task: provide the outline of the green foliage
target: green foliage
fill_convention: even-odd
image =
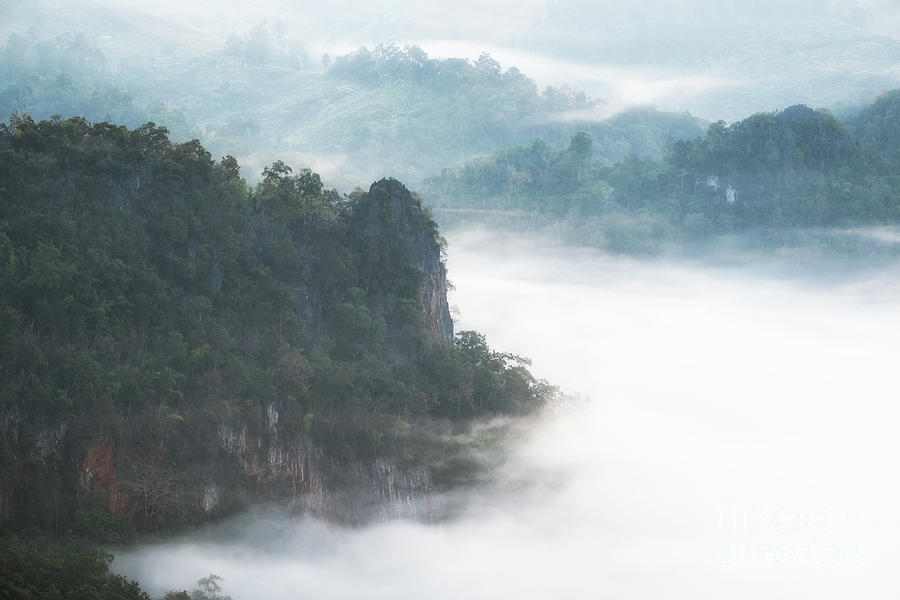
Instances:
[[[881,95],[875,102],[849,121],[850,126],[855,130],[857,137],[863,145],[862,151],[867,153],[867,157],[880,157],[885,163],[884,168],[896,175],[900,170],[900,90],[892,90]]]
[[[136,583],[109,572],[109,565],[113,556],[73,544],[47,543],[39,541],[24,541],[11,534],[0,538],[0,597],[21,600],[63,599],[68,600],[150,600]]]
[[[219,583],[224,578],[212,573],[206,577],[200,579],[197,583],[198,587],[190,593],[186,591],[170,591],[165,594],[163,600],[231,600],[231,596],[221,595],[222,589]]]
[[[759,229],[777,230],[792,227],[824,227],[896,222],[900,217],[900,166],[896,149],[900,144],[900,103],[896,92],[885,95],[846,126],[826,111],[795,105],[777,113],[758,114],[728,126],[721,121],[710,125],[705,136],[692,139],[673,139],[663,160],[632,155],[612,165],[592,160],[594,145],[587,132],[577,132],[565,151],[554,151],[541,141],[503,151],[426,180],[426,191],[439,208],[505,210],[507,219],[528,219],[527,224],[563,227],[572,239],[624,252],[656,252],[665,241],[698,240],[725,233]],[[444,219],[453,214],[437,212]]]
[[[222,48],[205,53],[181,52],[153,60],[133,55],[131,47],[111,61],[85,35],[66,35],[48,39],[36,33],[10,37],[0,52],[0,116],[25,111],[39,118],[82,115],[92,121],[111,120],[134,128],[149,120],[165,126],[176,141],[198,138],[216,154],[233,153],[252,165],[268,161],[273,147],[289,156],[314,154],[327,160],[338,159],[342,168],[326,175],[349,188],[380,173],[390,173],[416,185],[426,175],[475,154],[483,154],[512,143],[525,143],[538,136],[559,147],[577,130],[589,131],[595,141],[594,158],[615,162],[631,152],[659,157],[668,138],[692,138],[702,133],[694,118],[641,109],[597,123],[592,111],[602,103],[568,87],[539,90],[534,82],[513,66],[505,69],[486,53],[474,61],[432,58],[416,46],[381,45],[329,59],[327,70],[313,68],[303,49],[276,27],[258,26],[247,32],[230,36]]]
[[[0,324],[0,407],[5,415],[3,489],[14,490],[7,523],[111,544],[128,540],[132,524],[139,530],[191,522],[198,507],[191,479],[222,465],[223,431],[243,426],[269,444],[280,435],[309,435],[334,456],[350,460],[391,452],[402,455],[406,438],[395,429],[412,418],[468,418],[524,412],[540,405],[546,390],[527,373],[521,360],[494,353],[485,344],[445,340],[423,318],[423,274],[443,273],[441,247],[434,220],[397,180],[384,180],[348,198],[324,187],[319,176],[305,168],[296,173],[280,160],[264,170],[261,182],[248,188],[231,156],[216,162],[197,141],[172,144],[165,129],[150,123],[134,129],[77,119],[36,122],[24,114],[0,126]],[[79,496],[78,466],[96,439],[117,447],[119,488],[132,502],[124,520],[109,513],[109,499],[100,504]],[[35,438],[45,440],[37,451],[31,444]]]
[[[121,517],[117,517],[109,513],[104,502],[101,506],[87,506],[77,511],[67,533],[77,539],[105,545],[119,545],[134,541],[136,536],[131,520]]]
[[[224,596],[220,593],[222,589],[218,582],[223,580],[223,578],[213,573],[197,581],[199,587],[191,593],[191,600],[231,600],[231,596]]]

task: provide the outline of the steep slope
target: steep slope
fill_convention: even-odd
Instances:
[[[0,128],[0,500],[0,525],[11,530],[33,526],[57,536],[80,523],[86,533],[103,539],[119,528],[162,528],[194,522],[263,499],[278,499],[323,515],[353,521],[374,513],[425,515],[427,490],[460,482],[470,474],[469,450],[450,430],[465,431],[471,418],[527,411],[540,404],[552,390],[529,375],[520,360],[493,351],[471,331],[454,338],[446,302],[446,279],[436,227],[418,200],[396,180],[383,180],[346,198],[324,187],[318,175],[305,169],[296,174],[281,161],[270,166],[254,189],[246,186],[232,157],[216,163],[199,143],[173,144],[153,123],[134,129],[77,119],[37,122],[21,117]]]

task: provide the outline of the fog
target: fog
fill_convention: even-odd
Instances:
[[[133,128],[150,121],[167,128],[174,142],[198,139],[215,158],[235,155],[248,182],[258,182],[262,169],[280,159],[295,169],[310,167],[343,193],[392,175],[415,189],[445,169],[537,138],[562,149],[578,129],[594,129],[597,162],[617,163],[631,152],[659,159],[668,135],[694,137],[696,132],[662,131],[661,124],[634,119],[623,129],[616,124],[605,131],[594,125],[630,108],[651,106],[704,122],[732,121],[802,103],[847,117],[900,83],[900,11],[895,0],[813,0],[737,2],[726,0],[642,0],[630,3],[565,0],[455,2],[452,9],[435,0],[338,1],[325,4],[306,1],[264,0],[252,4],[230,0],[36,0],[25,2],[0,1],[0,112],[28,113],[38,121],[56,115],[114,122]],[[458,102],[459,89],[429,74],[424,82],[401,75],[370,79],[364,66],[343,71],[334,67],[360,48],[380,45],[417,45],[432,57],[475,59],[488,52],[514,82],[520,73],[529,79],[509,87],[469,86],[475,100]]]
[[[560,58],[524,49],[476,41],[419,39],[412,41],[434,57],[445,58],[464,57],[473,60],[486,51],[504,65],[515,66],[544,86],[573,87],[589,91],[592,96],[603,99],[603,104],[595,110],[557,115],[557,119],[582,122],[600,121],[633,106],[652,105],[668,110],[686,110],[701,103],[708,94],[720,90],[733,90],[748,83],[742,77],[708,72],[676,72],[657,66],[618,65],[610,62],[593,62]]]
[[[806,598],[887,597],[900,556],[900,444],[896,386],[900,316],[900,231],[893,226],[813,233],[853,240],[761,255],[745,254],[751,243],[711,244],[711,257],[637,259],[478,229],[447,232],[457,330],[478,329],[496,349],[532,358],[534,371],[572,396],[526,424],[482,488],[453,493],[453,516],[438,523],[390,522],[347,528],[265,506],[174,540],[119,552],[113,566],[157,597],[170,590],[194,589],[198,579],[216,572],[233,599],[465,598]],[[170,129],[174,142],[198,137],[215,156],[237,155],[250,183],[274,160],[313,169],[344,192],[393,175],[412,188],[461,161],[551,135],[566,144],[576,130],[637,105],[730,121],[800,103],[850,114],[900,82],[900,10],[897,0],[610,0],[385,1],[200,0],[0,0],[0,41],[6,42],[0,73],[0,100],[39,119],[80,114],[133,126],[151,120]],[[340,76],[335,57],[378,44],[418,45],[432,57],[477,59],[483,52],[532,79],[516,97],[536,104],[545,85],[585,92],[585,109],[539,108],[505,119],[503,107],[460,100],[459,90],[401,78],[367,81],[365,69]],[[663,138],[653,120],[636,118],[596,140],[594,162],[601,165],[600,148],[630,148],[633,140]],[[456,124],[475,124],[471,131],[449,131],[435,113],[458,108]],[[443,209],[483,217],[525,215],[486,205],[483,209]],[[261,52],[242,50],[241,39],[259,32]],[[505,96],[479,84],[475,96],[485,102]],[[606,202],[610,187],[598,177],[595,193]],[[822,255],[851,247],[855,256]],[[626,218],[643,219],[628,203]]]
[[[494,483],[471,494],[460,517],[435,525],[391,521],[350,530],[311,520],[287,520],[276,509],[258,511],[188,539],[119,554],[113,568],[137,579],[153,594],[188,588],[211,572],[224,577],[223,590],[235,598],[572,598],[887,598],[894,585],[900,529],[900,445],[895,388],[900,309],[896,267],[809,278],[806,272],[754,268],[753,258],[727,267],[663,259],[642,261],[482,231],[450,232],[449,273],[456,287],[452,300],[459,311],[458,328],[484,331],[494,347],[532,357],[534,372],[582,398],[553,408],[512,448]]]
[[[486,51],[499,58],[505,68],[515,66],[542,86],[565,84],[618,107],[652,103],[664,110],[688,111],[707,120],[737,120],[756,112],[777,110],[798,102],[834,108],[868,102],[881,92],[898,85],[897,57],[900,14],[895,0],[758,0],[750,3],[727,0],[642,0],[628,3],[577,0],[457,1],[449,11],[445,2],[387,0],[373,3],[350,0],[325,3],[267,0],[250,4],[232,1],[40,0],[32,6],[0,1],[0,33],[83,31],[98,46],[128,55],[138,51],[184,57],[222,47],[230,35],[246,33],[263,22],[303,47],[312,67],[325,52],[333,56],[381,43],[417,44],[436,56],[474,58]]]

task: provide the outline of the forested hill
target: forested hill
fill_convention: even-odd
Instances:
[[[454,337],[446,301],[446,281],[438,230],[420,202],[395,180],[383,180],[345,197],[325,188],[317,174],[275,162],[252,189],[241,179],[233,157],[215,161],[197,141],[174,145],[153,123],[134,129],[77,119],[34,122],[25,115],[0,128],[0,528],[41,531],[54,537],[69,533],[109,541],[130,532],[195,522],[263,498],[292,498],[317,513],[348,521],[362,516],[361,504],[345,488],[399,495],[384,486],[441,487],[466,475],[451,430],[464,433],[471,418],[526,412],[541,404],[552,390],[527,372],[524,359],[491,350],[479,334],[466,331]]]
[[[84,116],[95,121],[110,120],[134,127],[150,120],[167,127],[176,141],[197,138],[211,151],[239,156],[242,165],[260,166],[245,176],[252,177],[275,159],[318,165],[319,171],[348,190],[388,171],[415,186],[427,175],[465,159],[539,137],[552,145],[563,145],[579,127],[590,129],[596,141],[595,154],[613,162],[632,152],[660,157],[666,138],[691,138],[703,132],[695,117],[637,108],[600,122],[594,109],[604,109],[603,103],[573,89],[548,87],[543,90],[517,67],[503,67],[486,53],[476,60],[431,58],[419,47],[382,44],[326,59],[327,66],[297,55],[289,39],[261,25],[242,35],[232,36],[224,46],[199,53],[187,50],[149,57],[136,54],[129,44],[105,53],[90,34],[70,32],[51,37],[36,33],[11,35],[0,47],[0,113],[4,118],[13,111],[27,112],[37,118]]]
[[[900,90],[888,93],[844,123],[827,111],[796,105],[777,112],[757,114],[729,125],[721,121],[710,125],[705,135],[691,140],[673,140],[663,159],[634,155],[612,165],[594,159],[592,135],[584,131],[573,136],[567,149],[558,152],[538,140],[527,146],[512,148],[428,179],[423,190],[437,208],[507,210],[515,214],[525,213],[528,226],[551,225],[582,241],[621,251],[655,251],[663,242],[699,240],[726,233],[900,223],[900,100]]]

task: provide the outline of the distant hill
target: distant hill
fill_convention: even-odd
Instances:
[[[168,52],[145,54],[124,50],[116,57],[101,48],[130,39],[129,30],[117,31],[111,40],[97,40],[96,35],[69,32],[46,38],[36,33],[11,35],[0,50],[0,114],[27,113],[36,118],[83,116],[93,121],[112,121],[135,127],[148,121],[167,127],[175,140],[199,139],[214,155],[237,155],[249,178],[256,178],[263,167],[278,159],[309,166],[346,191],[388,172],[415,186],[426,176],[468,158],[540,137],[552,145],[563,145],[579,128],[591,128],[597,141],[596,155],[613,162],[634,151],[659,157],[667,138],[693,137],[702,131],[694,117],[641,110],[607,121],[597,120],[604,103],[575,90],[548,88],[540,91],[531,79],[514,67],[505,69],[486,53],[476,61],[431,58],[417,46],[382,45],[327,59],[322,65],[284,35],[261,25],[242,35],[233,35],[212,49],[196,48],[183,39]]]
[[[900,105],[896,91],[886,94],[845,124],[824,110],[795,105],[778,112],[757,114],[729,125],[721,121],[710,125],[705,135],[689,140],[672,140],[662,160],[634,155],[612,165],[594,158],[592,136],[586,130],[573,136],[567,149],[559,152],[538,141],[509,149],[427,179],[422,191],[445,224],[479,220],[483,217],[460,209],[510,211],[506,220],[518,228],[554,228],[568,238],[618,251],[657,251],[670,242],[708,240],[717,235],[753,231],[784,231],[791,228],[827,228],[900,223],[900,172],[897,149],[900,145]]]

